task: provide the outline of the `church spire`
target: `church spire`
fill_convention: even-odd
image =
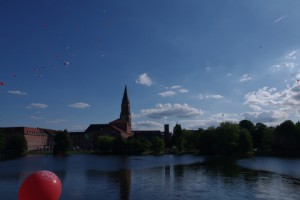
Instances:
[[[125,103],[126,104],[130,104],[127,92],[127,87],[125,84],[125,88],[122,100],[122,104]]]
[[[131,117],[130,108],[130,104],[127,91],[127,86],[125,86],[125,88],[122,100],[121,108],[120,119],[125,120],[129,123],[129,124],[131,128]]]

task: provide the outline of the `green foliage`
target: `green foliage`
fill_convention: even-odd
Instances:
[[[150,142],[146,140],[140,139],[131,138],[126,140],[121,137],[120,137],[113,139],[113,148],[112,153],[119,154],[127,155],[136,154],[141,154],[150,150],[151,143]]]
[[[275,129],[274,141],[273,148],[275,152],[287,155],[299,155],[300,153],[299,144],[300,146],[300,135],[298,126],[294,126],[296,125],[290,120],[286,120],[278,126]]]
[[[198,142],[198,148],[200,153],[206,155],[213,155],[217,153],[217,149],[218,149],[216,141],[216,129],[213,127],[209,127],[209,128],[199,133]]]
[[[253,144],[251,136],[248,130],[246,129],[242,129],[240,130],[239,139],[239,153],[243,156],[245,156],[252,155],[253,149]]]
[[[164,151],[164,142],[162,138],[156,137],[152,142],[151,148],[153,152],[153,153],[158,154],[163,153]]]
[[[100,153],[109,153],[113,151],[114,147],[114,143],[116,139],[115,137],[107,136],[100,136],[97,138],[96,147],[95,145],[95,150]]]
[[[232,155],[236,153],[237,151],[238,144],[239,140],[239,126],[236,124],[229,122],[224,122],[220,124],[220,125],[216,130],[217,134],[216,136],[218,148],[217,152],[221,155]]]
[[[181,125],[177,124],[176,124],[173,130],[173,135],[172,142],[173,146],[175,146],[178,152],[182,152],[184,148],[185,138],[183,137],[183,133]]]
[[[5,140],[4,148],[3,149],[3,153],[11,157],[16,157],[20,156],[25,155],[28,149],[27,145],[27,141],[24,135],[12,135],[14,136],[7,137]]]
[[[0,128],[0,153],[1,153],[4,147],[5,143],[5,137],[3,132]]]
[[[239,123],[239,125],[240,129],[244,129],[248,130],[249,134],[250,133],[254,130],[255,126],[254,125],[251,121],[247,120],[241,120]]]
[[[54,143],[53,152],[55,155],[60,154],[65,154],[71,149],[72,145],[72,141],[69,134],[67,130],[63,130],[65,131],[57,131],[54,138]]]
[[[124,149],[126,149],[126,142],[122,137],[118,137],[114,140],[113,147],[113,153],[118,154],[124,154]]]
[[[126,145],[125,152],[123,153],[130,154],[141,154],[147,151],[149,151],[151,143],[146,140],[136,139],[130,139],[126,141]]]
[[[265,124],[261,123],[257,123],[254,128],[253,132],[251,132],[251,134],[253,142],[253,148],[259,150],[257,151],[262,151],[262,138],[264,137],[264,133],[267,128],[267,126]]]
[[[261,152],[265,154],[270,154],[272,151],[272,146],[274,138],[274,129],[272,128],[265,128],[265,130],[264,130],[262,135],[260,149],[259,148],[260,152]]]
[[[250,120],[242,120],[238,124],[230,122],[221,123],[218,127],[210,127],[205,130],[201,129],[197,131],[192,131],[182,130],[180,125],[176,125],[174,129],[173,144],[178,148],[189,149],[194,148],[198,149],[200,154],[207,155],[224,155],[229,156],[240,155],[244,156],[254,154],[252,153],[261,154],[277,154],[291,156],[300,155],[300,121],[294,124],[290,119],[282,123],[275,128],[269,127],[262,123],[257,123],[255,126]]]

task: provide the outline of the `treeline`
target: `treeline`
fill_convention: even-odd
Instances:
[[[238,123],[226,122],[221,123],[218,127],[210,127],[206,129],[200,129],[195,131],[182,129],[180,125],[177,124],[174,129],[172,138],[167,145],[169,149],[174,149],[178,151],[196,151],[203,155],[218,155],[237,156],[264,155],[296,156],[300,156],[300,122],[294,123],[290,120],[287,120],[275,127],[269,127],[262,123],[258,123],[254,125],[250,120],[243,120]]]
[[[165,145],[163,139],[159,137],[153,138],[153,140],[148,140],[131,138],[127,139],[126,140],[120,137],[103,136],[99,136],[95,145],[95,150],[97,153],[104,154],[113,154],[124,155],[141,154],[146,153],[159,154],[164,153]]]
[[[5,159],[10,159],[26,155],[27,151],[27,142],[24,136],[25,135],[14,135],[10,137],[5,137],[5,136],[2,130],[0,130],[0,160]]]

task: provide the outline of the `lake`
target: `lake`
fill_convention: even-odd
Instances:
[[[200,156],[188,155],[136,156],[103,156],[78,154],[65,157],[54,157],[50,155],[30,155],[26,157],[9,161],[0,162],[0,183],[1,199],[6,200],[10,200],[17,199],[18,189],[25,178],[30,174],[39,170],[50,170],[56,173],[60,177],[63,189],[62,190],[61,200],[91,200],[95,199],[108,200],[115,200],[119,199],[124,200],[147,200],[202,199],[240,199],[245,199],[249,200],[258,199],[282,199],[286,200],[291,199],[300,199],[300,159],[288,159],[268,157],[262,157],[247,159],[243,159],[235,162],[211,159]]]

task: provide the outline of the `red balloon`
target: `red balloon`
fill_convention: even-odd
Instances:
[[[57,175],[50,171],[42,170],[34,173],[30,175],[25,179],[20,188],[18,194],[18,200],[58,200],[61,194],[62,187],[61,182]]]

